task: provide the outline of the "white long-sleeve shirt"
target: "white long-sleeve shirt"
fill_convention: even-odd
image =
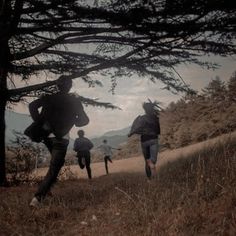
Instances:
[[[107,144],[102,144],[97,148],[100,148],[104,155],[105,156],[112,156],[112,147]]]

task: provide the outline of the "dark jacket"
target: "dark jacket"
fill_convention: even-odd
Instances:
[[[92,149],[94,145],[93,144],[88,138],[84,137],[79,137],[78,139],[77,137],[74,143],[74,151],[78,152],[81,151],[88,151]]]
[[[74,125],[79,126],[83,126],[89,123],[89,119],[84,111],[83,107],[79,98],[73,94],[63,93],[59,93],[51,95],[46,95],[32,102],[29,106],[30,113],[34,121],[40,122],[44,125],[46,123],[52,133],[57,137],[62,137],[67,134]],[[40,113],[38,109],[42,106],[42,110]]]
[[[133,135],[134,134],[139,134],[143,136],[157,137],[160,133],[160,126],[159,119],[157,116],[153,115],[149,115],[145,114],[146,115],[141,115],[135,118],[135,119],[132,124],[129,136]]]

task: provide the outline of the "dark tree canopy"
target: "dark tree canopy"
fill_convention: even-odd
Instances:
[[[129,75],[135,72],[142,76],[147,74],[152,81],[161,80],[167,88],[182,91],[188,89],[175,72],[175,67],[182,63],[196,63],[202,66],[216,66],[210,62],[208,63],[199,60],[199,56],[206,54],[232,55],[236,53],[235,36],[236,21],[235,6],[231,1],[214,0],[208,1],[174,0],[140,1],[122,1],[118,0],[104,1],[92,1],[88,6],[87,1],[57,0],[16,0],[3,2],[1,18],[1,39],[8,39],[9,51],[8,55],[9,61],[8,67],[9,77],[18,75],[17,79],[28,79],[34,75],[39,76],[42,71],[59,76],[65,74],[73,78],[80,77],[91,85],[101,85],[101,81],[96,81],[90,72],[102,71],[104,73],[113,68],[113,76]],[[41,89],[42,85],[10,91],[10,97],[14,98],[28,94],[30,90]],[[46,86],[53,84],[53,82],[44,84]],[[6,58],[2,58],[5,63]]]
[[[80,78],[91,86],[101,86],[103,82],[94,77],[99,73],[110,76],[114,89],[120,76],[130,76],[134,74],[147,77],[154,82],[159,80],[164,84],[165,88],[174,91],[189,91],[188,85],[185,84],[176,70],[177,66],[184,63],[194,63],[207,68],[217,66],[210,61],[204,63],[201,59],[203,55],[218,55],[227,56],[236,54],[236,14],[234,1],[212,0],[201,0],[197,1],[187,0],[132,0],[128,1],[114,0],[14,0],[0,0],[0,43],[1,47],[0,54],[0,185],[5,181],[5,153],[4,149],[5,143],[5,122],[4,117],[7,101],[19,101],[22,97],[30,95],[37,95],[41,92],[53,91],[57,80],[61,76],[67,76],[74,79]],[[82,98],[87,103],[114,107],[108,103],[101,104],[88,98]],[[28,84],[21,83],[28,80]]]

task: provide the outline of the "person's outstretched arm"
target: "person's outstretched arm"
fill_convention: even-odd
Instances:
[[[29,111],[31,116],[34,121],[36,121],[40,120],[41,117],[38,109],[41,107],[42,107],[43,103],[42,105],[42,99],[37,99],[35,100],[29,104]]]
[[[90,150],[94,147],[93,143],[89,140],[89,150]]]
[[[127,136],[130,137],[135,134],[140,134],[142,133],[143,125],[143,116],[140,116],[140,115],[136,117],[133,122],[131,126],[131,128]]]
[[[76,103],[77,111],[75,125],[75,126],[80,127],[87,125],[89,122],[89,118],[85,112],[81,102],[78,99],[77,101],[77,105]]]
[[[115,148],[111,147],[111,149],[117,150],[121,150],[121,148]]]
[[[76,139],[73,146],[73,149],[76,153],[78,150],[78,139]]]
[[[129,132],[127,136],[130,137],[134,134],[130,132]]]

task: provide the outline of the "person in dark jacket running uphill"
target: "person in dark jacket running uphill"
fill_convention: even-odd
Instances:
[[[85,134],[83,130],[79,130],[77,133],[79,137],[78,139],[77,137],[74,143],[74,151],[78,152],[77,153],[78,163],[81,169],[84,169],[85,165],[87,170],[88,178],[90,179],[92,178],[90,165],[91,159],[90,161],[91,156],[90,151],[93,147],[94,146],[93,144],[88,138],[84,137],[84,133]]]
[[[156,102],[152,103],[151,101],[149,102],[143,103],[143,108],[146,114],[136,117],[132,124],[130,132],[128,135],[128,137],[132,136],[133,134],[137,134],[141,135],[141,145],[143,154],[145,161],[145,169],[147,177],[150,178],[154,176],[156,172],[156,165],[159,146],[160,125],[158,116],[159,114],[159,107]]]
[[[57,83],[58,92],[54,94],[44,96],[34,101],[29,104],[29,110],[34,122],[33,124],[37,124],[26,129],[25,134],[32,138],[32,141],[40,142],[41,137],[35,138],[38,134],[39,137],[42,133],[47,133],[42,140],[47,147],[51,155],[50,165],[47,173],[30,203],[30,206],[36,207],[45,197],[50,190],[52,186],[56,181],[60,170],[64,164],[67,147],[69,143],[69,132],[73,125],[80,127],[89,124],[89,119],[84,111],[82,104],[79,98],[69,92],[72,86],[72,80],[62,76]],[[38,132],[32,130],[37,127]],[[41,127],[40,133],[38,127]],[[41,112],[38,111],[42,108]]]

